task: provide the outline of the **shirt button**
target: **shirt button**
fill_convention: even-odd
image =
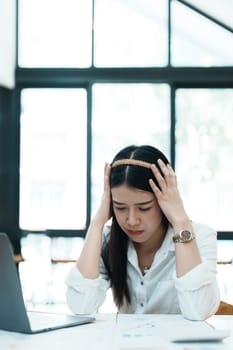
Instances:
[[[144,285],[144,283],[145,282],[141,281],[141,285]]]
[[[145,304],[141,303],[140,306],[143,307],[144,305]]]

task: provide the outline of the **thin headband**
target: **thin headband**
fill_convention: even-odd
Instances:
[[[151,169],[151,165],[152,165],[151,163],[139,160],[133,159],[120,159],[122,160],[118,160],[112,163],[111,167],[113,168],[121,165],[134,165],[141,166],[146,168]]]

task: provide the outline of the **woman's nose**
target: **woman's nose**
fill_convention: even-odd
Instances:
[[[139,219],[134,210],[130,210],[128,213],[128,215],[127,220],[128,224],[132,226],[138,224],[139,220]]]

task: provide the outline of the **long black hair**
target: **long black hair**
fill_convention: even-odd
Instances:
[[[128,240],[127,236],[120,227],[112,209],[112,223],[110,233],[110,237],[108,241],[104,242],[102,251],[102,255],[111,283],[114,300],[118,308],[122,306],[125,298],[126,303],[131,303],[131,298],[127,283],[127,260]],[[121,185],[125,185],[145,191],[152,192],[152,190],[149,184],[149,180],[151,177],[158,186],[157,182],[151,170],[147,167],[131,164],[125,164],[112,167],[110,177],[110,188],[116,187]],[[137,145],[132,145],[123,149],[117,153],[112,162],[112,165],[116,160],[129,159],[141,160],[157,166],[160,172],[161,171],[157,163],[158,159],[162,159],[165,164],[169,163],[166,157],[161,151],[154,147],[149,145],[135,146]],[[163,222],[166,227],[168,223],[166,217],[163,217]]]

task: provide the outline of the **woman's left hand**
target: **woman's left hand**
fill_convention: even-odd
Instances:
[[[163,161],[159,159],[158,161],[158,165],[162,172],[164,176],[162,176],[157,167],[153,164],[151,168],[154,175],[158,183],[159,188],[151,178],[149,181],[150,185],[157,199],[159,205],[162,211],[169,221],[173,227],[182,227],[185,223],[190,222],[183,205],[183,203],[178,190],[177,181],[176,175],[170,164],[166,165]]]

